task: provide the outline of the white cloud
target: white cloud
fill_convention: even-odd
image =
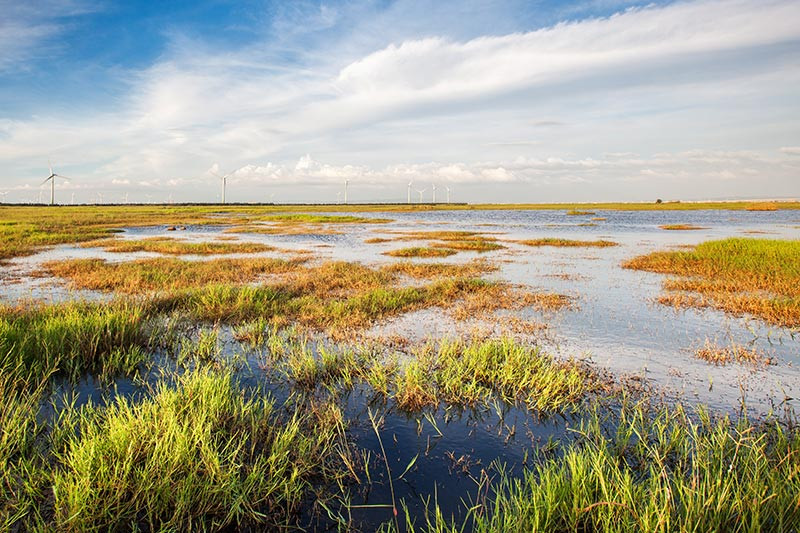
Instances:
[[[799,107],[787,104],[800,79],[796,58],[800,27],[800,2],[735,0],[684,2],[625,11],[611,17],[563,23],[535,31],[462,40],[412,36],[392,44],[360,37],[342,45],[359,58],[343,65],[337,51],[317,50],[311,64],[279,64],[267,41],[236,50],[217,51],[180,38],[157,63],[134,75],[118,109],[96,114],[0,119],[0,164],[19,184],[38,175],[49,155],[67,173],[86,182],[152,188],[186,187],[186,193],[204,197],[219,184],[210,173],[230,173],[232,183],[275,185],[293,183],[334,184],[346,178],[377,184],[412,180],[457,183],[529,184],[608,183],[649,180],[660,187],[668,179],[692,193],[692,179],[736,181],[746,174],[784,184],[796,169],[788,156],[800,154],[800,147],[783,147],[775,158],[775,148],[796,140]],[[311,16],[315,27],[329,28],[341,14],[322,8]],[[624,185],[608,192],[626,195]]]

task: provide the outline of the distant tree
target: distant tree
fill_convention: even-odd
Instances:
[[[657,199],[655,203],[657,204],[661,204],[663,202],[662,199],[658,198],[660,199]]]

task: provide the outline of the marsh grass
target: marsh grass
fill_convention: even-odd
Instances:
[[[734,422],[726,418],[714,420],[703,410],[693,415],[681,408],[662,408],[653,412],[644,405],[624,406],[619,418],[616,431],[608,434],[605,416],[596,411],[576,429],[576,439],[557,455],[541,453],[534,457],[534,465],[519,478],[510,476],[501,469],[500,482],[490,487],[485,480],[480,483],[468,517],[463,523],[455,523],[435,506],[429,507],[428,521],[417,530],[433,532],[479,531],[601,531],[611,533],[664,533],[672,531],[723,531],[737,533],[756,531],[788,532],[795,530],[800,520],[797,496],[800,491],[800,433],[786,429],[776,421],[753,425],[746,420]]]
[[[733,343],[729,346],[720,346],[707,340],[705,345],[695,351],[695,357],[717,365],[725,365],[731,363],[738,363],[749,364],[755,366],[761,366],[771,364],[771,359],[759,351],[752,349]]]
[[[86,373],[108,376],[122,373],[129,374],[149,357],[142,348],[146,347],[155,328],[142,304],[119,302],[111,304],[71,303],[12,307],[0,306],[0,352],[3,356],[3,372],[12,374],[24,382],[40,382],[55,374],[62,374],[74,379]]]
[[[263,397],[247,399],[229,374],[198,370],[181,376],[175,386],[158,385],[151,398],[136,404],[121,398],[108,408],[90,410],[83,415],[80,426],[60,458],[64,468],[55,474],[54,489],[57,527],[83,531],[103,531],[134,527],[150,530],[192,530],[259,525],[263,527],[288,527],[314,478],[343,475],[330,466],[335,460],[342,415],[324,410],[280,416],[271,401]]]
[[[448,404],[471,406],[488,403],[493,397],[510,404],[520,403],[532,410],[546,412],[572,410],[596,388],[595,378],[587,368],[575,362],[557,362],[550,356],[536,348],[527,347],[509,338],[469,342],[444,340],[437,347],[429,346],[417,353],[415,359],[402,368],[396,384],[395,400],[400,408],[412,411],[443,401]]]
[[[419,279],[435,279],[451,277],[476,277],[486,273],[496,271],[498,267],[486,261],[474,261],[469,263],[461,264],[433,263],[424,263],[402,262],[389,264],[382,267],[383,271],[393,274],[400,274]]]
[[[669,224],[665,225],[660,225],[659,228],[665,230],[675,230],[679,231],[692,230],[701,230],[709,228],[694,225],[690,224]]]
[[[566,214],[572,216],[577,216],[594,215],[597,213],[593,211],[592,211],[573,209],[566,211]]]
[[[409,247],[383,252],[383,254],[394,257],[421,257],[425,258],[436,257],[447,257],[455,254],[458,252],[450,248],[417,247]]]
[[[545,246],[564,247],[606,247],[617,246],[619,243],[605,240],[595,240],[591,241],[583,240],[576,240],[557,238],[541,238],[537,239],[532,239],[515,241],[526,246],[535,247]]]
[[[681,307],[712,307],[736,314],[748,313],[776,325],[791,327],[800,325],[800,241],[733,238],[702,243],[690,251],[656,252],[634,258],[624,263],[622,267],[680,276],[665,281],[664,286],[668,293],[658,300],[663,303]]]
[[[135,240],[129,239],[106,239],[82,243],[82,247],[99,247],[109,252],[122,253],[138,252],[143,251],[171,255],[190,255],[233,254],[255,253],[275,250],[274,247],[259,243],[250,243],[240,242],[236,243],[226,242],[189,242],[166,237],[154,237],[146,239]]]
[[[349,215],[332,215],[310,214],[299,213],[301,214],[280,214],[264,216],[257,219],[270,222],[313,224],[383,224],[392,222],[392,219],[368,217],[361,217]]]
[[[99,259],[83,259],[49,262],[42,266],[44,273],[68,279],[74,288],[117,292],[131,294],[177,290],[211,284],[230,283],[247,283],[267,274],[285,273],[297,268],[304,261],[300,259],[287,260],[271,258],[254,258],[216,259],[201,261],[187,261],[174,258],[155,258],[128,262],[114,263]]]
[[[437,248],[443,248],[449,250],[483,252],[492,251],[505,248],[504,246],[492,240],[489,240],[481,238],[477,239],[451,240],[435,243],[432,245]]]

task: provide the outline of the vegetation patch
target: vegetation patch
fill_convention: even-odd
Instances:
[[[274,247],[259,243],[205,242],[195,242],[183,241],[166,237],[154,237],[140,240],[118,239],[105,239],[97,241],[92,241],[82,244],[83,247],[100,247],[109,252],[127,253],[144,251],[172,255],[178,255],[191,254],[196,255],[256,253],[274,250]]]
[[[678,231],[693,230],[701,230],[709,228],[694,225],[690,224],[669,224],[665,225],[660,225],[659,228],[665,230],[674,230]]]
[[[434,279],[452,277],[475,277],[490,272],[496,271],[499,267],[485,261],[475,261],[463,264],[431,263],[418,263],[405,261],[405,262],[394,263],[381,267],[382,270],[393,274],[401,274],[419,279]]]
[[[308,492],[312,478],[335,474],[330,466],[336,456],[336,444],[340,414],[325,412],[281,418],[266,398],[246,400],[230,375],[196,371],[181,377],[175,387],[159,386],[151,398],[135,404],[121,398],[106,409],[86,413],[75,436],[68,443],[63,458],[64,469],[55,475],[54,485],[56,517],[59,528],[84,531],[106,531],[132,528],[161,531],[168,530],[219,529],[259,524],[263,527],[284,528],[292,523],[293,515]]]
[[[566,214],[572,216],[577,216],[594,215],[597,213],[593,211],[581,210],[573,209],[567,211]]]
[[[763,365],[770,364],[771,359],[758,351],[735,344],[728,346],[719,346],[707,341],[705,345],[695,351],[695,357],[717,365],[725,365],[731,363],[744,363],[754,365]]]
[[[82,259],[50,262],[43,265],[44,273],[68,279],[73,287],[83,289],[120,292],[130,294],[176,290],[218,283],[249,283],[263,275],[288,272],[298,267],[303,260],[286,260],[270,258],[238,259],[217,259],[205,261],[186,261],[174,258],[157,258],[118,263],[113,263],[100,259]]]
[[[613,241],[601,240],[595,240],[591,241],[581,240],[576,240],[556,238],[542,238],[538,239],[534,239],[515,241],[524,245],[534,247],[546,246],[565,247],[605,247],[616,246],[619,244]]]
[[[278,214],[261,217],[258,219],[271,222],[292,223],[315,224],[382,224],[392,222],[392,219],[368,217],[362,217],[347,215],[331,215],[309,214]]]
[[[483,252],[496,250],[505,248],[505,247],[492,240],[480,239],[468,239],[464,240],[452,240],[439,243],[434,243],[433,246],[439,248],[444,248],[449,250]]]
[[[456,523],[436,507],[427,510],[432,523],[423,530],[440,532],[473,531],[600,531],[614,533],[681,531],[791,531],[800,521],[797,495],[800,491],[800,433],[786,429],[778,423],[752,425],[745,420],[733,422],[726,418],[714,421],[702,410],[696,418],[679,407],[666,407],[653,413],[645,406],[626,406],[620,415],[616,432],[606,432],[602,414],[596,413],[576,430],[577,439],[556,455],[540,452],[534,459],[534,465],[519,478],[503,473],[500,482],[491,486],[484,480],[477,489],[477,495],[491,493],[490,499],[478,497],[466,520]]]
[[[455,250],[448,248],[416,247],[411,247],[407,248],[403,248],[385,252],[382,254],[394,257],[447,257],[458,253]]]
[[[661,303],[669,303],[676,306],[712,307],[736,314],[747,313],[779,326],[794,327],[800,325],[800,241],[735,238],[703,243],[689,251],[656,252],[635,258],[624,263],[622,267],[680,276],[665,281],[664,288],[671,293],[660,299]]]
[[[140,304],[120,302],[109,304],[71,303],[12,307],[0,305],[0,348],[2,373],[15,376],[24,382],[40,383],[55,374],[64,374],[74,378],[89,372],[99,375],[111,375],[121,373],[129,373],[146,358],[146,353],[140,349],[149,343],[149,335],[153,333],[147,320],[146,310]]]

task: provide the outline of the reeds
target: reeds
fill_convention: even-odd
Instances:
[[[395,257],[421,257],[425,258],[436,257],[447,257],[457,253],[455,250],[447,248],[419,247],[408,247],[384,252],[384,255]]]

